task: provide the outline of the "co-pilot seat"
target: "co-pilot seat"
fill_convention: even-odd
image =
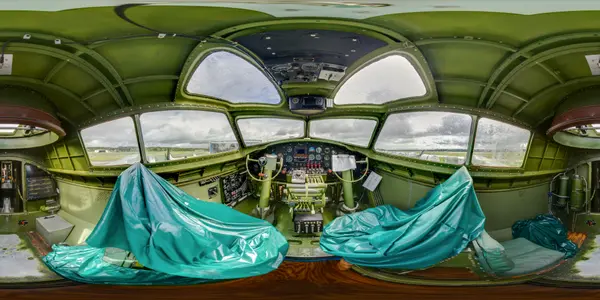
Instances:
[[[565,254],[561,252],[543,247],[523,238],[512,239],[501,242],[497,241],[484,230],[481,235],[471,243],[476,253],[476,258],[483,271],[490,275],[497,277],[512,277],[538,273],[546,271],[556,266],[565,258]]]

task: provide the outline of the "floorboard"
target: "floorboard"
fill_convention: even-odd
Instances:
[[[145,287],[86,285],[52,288],[0,290],[0,299],[109,299],[113,300],[124,299],[236,299],[276,299],[280,300],[303,299],[368,299],[486,299],[597,299],[600,295],[600,290],[584,289],[566,289],[528,285],[468,288],[456,287],[449,288],[402,285],[390,283],[364,277],[352,271],[342,271],[338,269],[336,260],[312,263],[284,262],[279,269],[263,276],[218,283],[191,286]]]

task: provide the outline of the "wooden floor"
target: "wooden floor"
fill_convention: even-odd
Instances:
[[[113,300],[124,299],[131,300],[162,299],[271,299],[285,300],[298,299],[308,300],[319,299],[420,299],[547,299],[600,299],[600,290],[585,290],[553,288],[529,285],[470,288],[447,288],[401,285],[384,282],[364,277],[352,271],[342,271],[338,269],[336,260],[327,262],[307,263],[285,262],[275,271],[263,276],[220,283],[178,287],[136,287],[93,285],[82,285],[56,288],[0,290],[0,299],[59,299],[63,300],[76,299],[109,299]]]

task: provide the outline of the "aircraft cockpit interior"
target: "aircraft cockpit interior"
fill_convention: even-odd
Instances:
[[[388,295],[424,291],[442,295],[450,286],[472,291],[508,291],[517,295],[569,295],[568,288],[600,289],[600,8],[587,1],[481,1],[380,1],[151,1],[147,4],[136,0],[48,1],[0,1],[0,291],[17,288],[34,293],[109,293],[107,286],[124,293],[213,293],[231,296],[286,292],[290,286],[305,294],[321,294],[325,285],[332,291]]]

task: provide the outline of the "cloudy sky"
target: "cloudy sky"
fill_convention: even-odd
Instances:
[[[149,147],[165,147],[167,146],[189,148],[195,147],[200,148],[206,148],[208,142],[215,141],[236,141],[228,119],[224,114],[216,112],[183,110],[174,110],[172,111],[162,111],[142,114],[140,118],[143,136],[145,145]]]
[[[310,130],[310,136],[318,138],[328,139],[361,146],[367,146],[377,122],[373,120],[357,119],[328,119],[324,120],[319,120],[311,121]]]
[[[276,104],[280,103],[281,98],[272,82],[257,68],[245,60],[231,53],[223,51],[219,51],[211,54],[205,58],[193,74],[188,84],[187,89],[189,93],[199,94],[226,100],[230,102],[237,103],[247,102]]]
[[[104,123],[82,130],[81,135],[84,143],[86,147],[126,147],[137,146],[137,140],[134,126],[133,119],[129,117],[118,119]]]
[[[458,114],[443,112],[412,112],[408,113],[401,113],[390,115],[387,119],[374,148],[381,150],[422,150],[445,149],[467,149],[468,141],[470,133],[471,117],[467,115]]]
[[[349,104],[370,103],[379,104],[394,100],[424,95],[426,91],[425,87],[419,75],[415,69],[406,58],[399,55],[391,55],[373,63],[364,68],[347,80],[335,96],[334,102],[337,104]]]
[[[284,119],[272,118],[254,118],[252,119],[239,119],[237,122],[240,132],[246,144],[256,144],[256,142],[267,142],[284,139],[304,137],[305,123],[303,120]]]

